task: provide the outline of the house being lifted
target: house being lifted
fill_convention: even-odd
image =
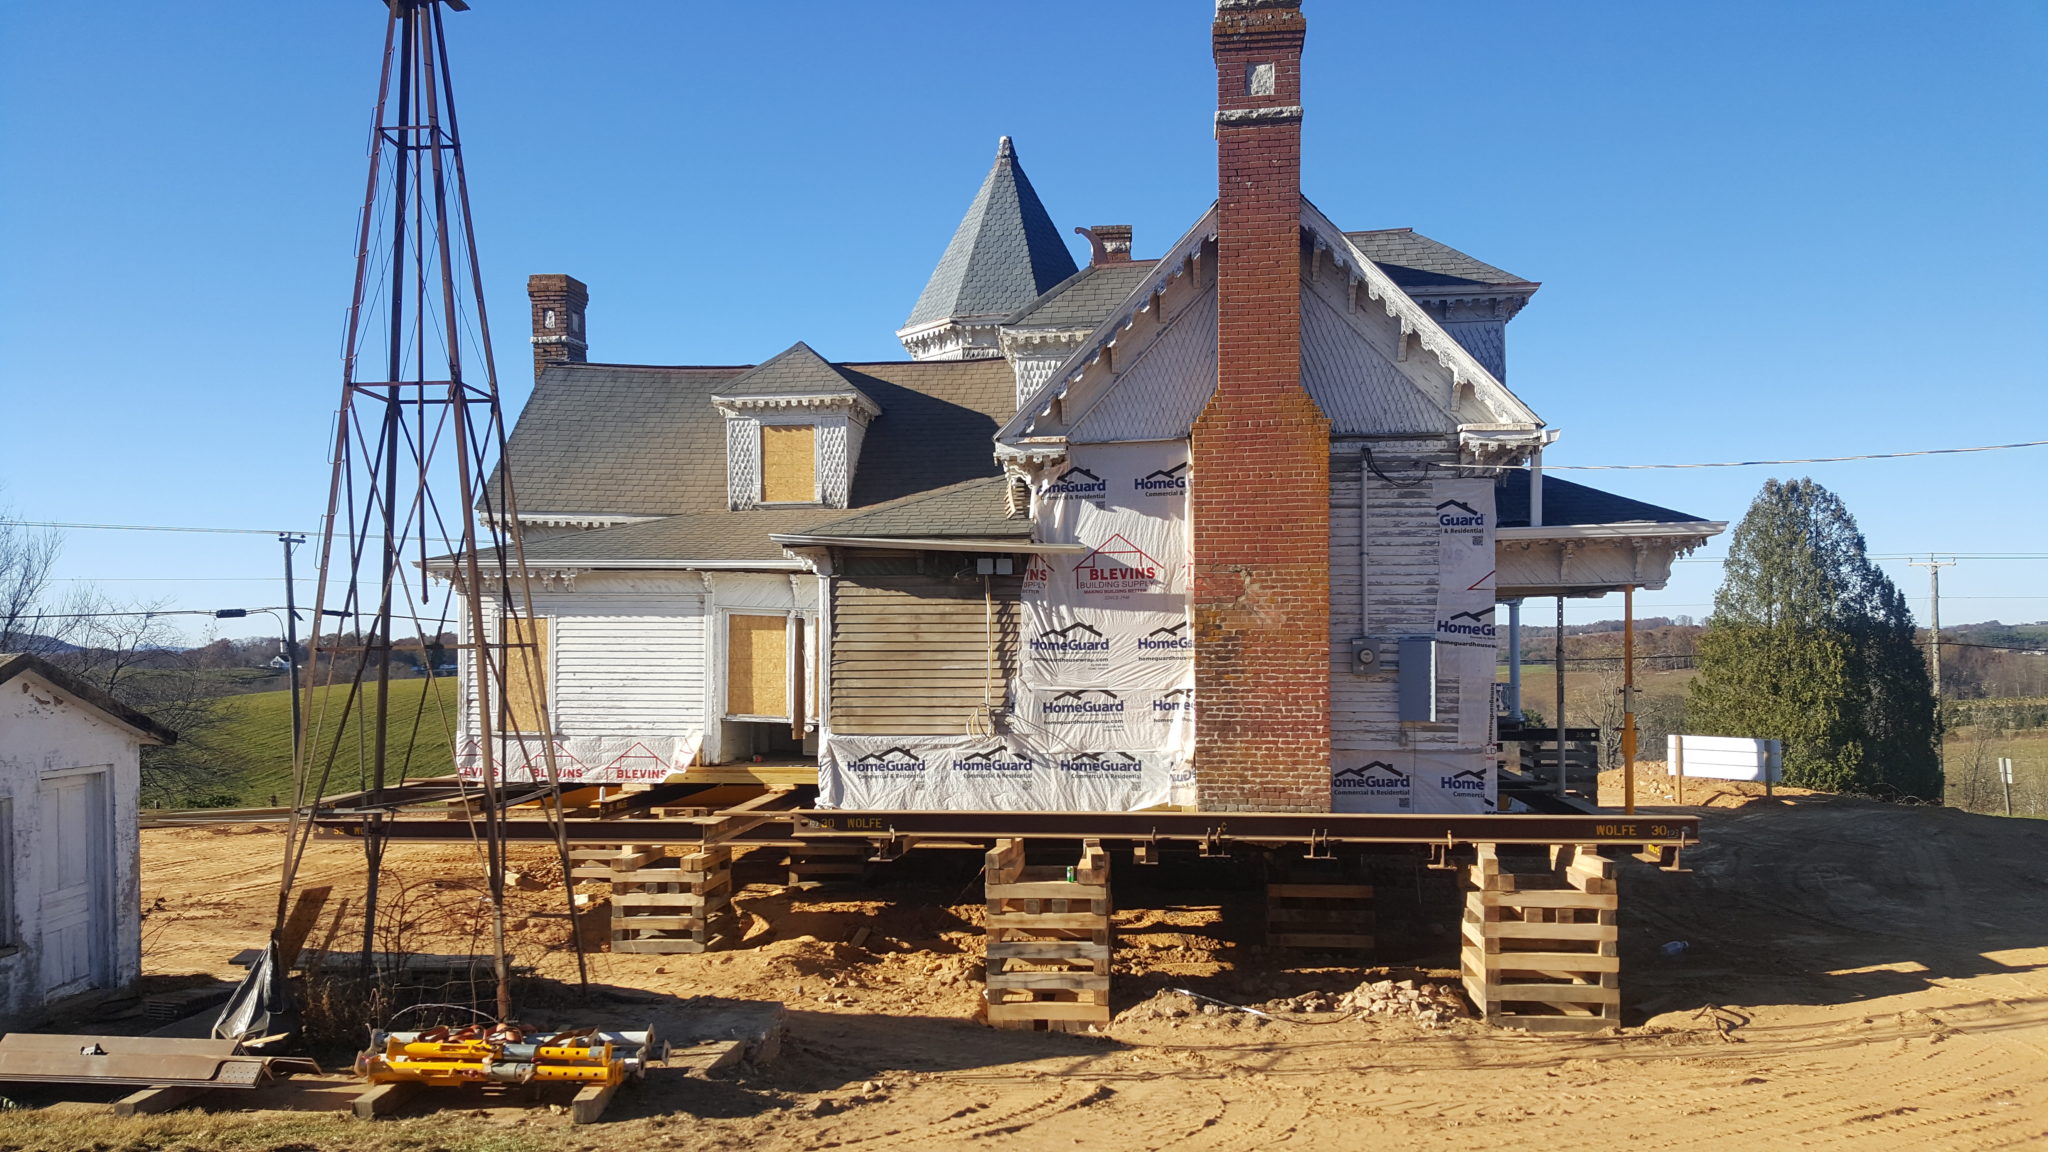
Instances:
[[[1724,525],[1541,475],[1541,450],[1557,436],[1506,384],[1506,326],[1539,287],[1405,228],[1347,232],[1305,199],[1300,184],[1302,14],[1297,0],[1218,0],[1215,23],[1217,202],[1156,258],[1136,259],[1130,227],[1087,228],[1091,263],[1078,269],[1007,139],[900,333],[908,361],[835,363],[800,342],[752,367],[653,367],[588,362],[585,285],[562,274],[530,278],[537,386],[508,443],[536,608],[521,630],[494,738],[508,781],[543,780],[541,746],[595,807],[568,824],[617,885],[615,947],[662,951],[714,946],[730,847],[755,842],[836,843],[891,856],[926,838],[991,841],[991,1019],[1075,1024],[1106,1019],[1108,856],[1089,849],[1069,889],[1024,869],[1025,841],[1128,845],[1149,861],[1162,843],[1301,845],[1312,858],[1360,844],[1425,846],[1469,868],[1466,981],[1490,1018],[1596,1028],[1615,1018],[1614,881],[1600,846],[1678,847],[1694,834],[1693,820],[1614,817],[1500,763],[1495,694],[1500,604],[1664,585],[1671,563]],[[428,798],[432,789],[343,802],[333,818]],[[503,589],[458,587],[496,628]],[[398,819],[391,836],[449,833],[434,819]],[[478,771],[474,707],[462,765]],[[1356,931],[1294,934],[1356,943]]]

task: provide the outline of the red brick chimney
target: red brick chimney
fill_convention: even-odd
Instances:
[[[535,379],[551,364],[587,362],[587,344],[585,324],[588,297],[588,287],[572,276],[560,274],[529,275],[528,290],[532,312],[532,336]]]
[[[1091,265],[1099,265],[1132,262],[1133,226],[1128,224],[1087,226],[1077,227],[1073,230],[1088,240],[1091,246]]]
[[[1298,0],[1218,0],[1212,37],[1218,80],[1217,128],[1219,181],[1217,387],[1193,428],[1190,497],[1197,694],[1195,771],[1200,807],[1211,810],[1326,811],[1330,808],[1329,423],[1301,385],[1300,56],[1306,28]]]

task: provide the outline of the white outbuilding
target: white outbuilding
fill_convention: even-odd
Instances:
[[[19,1027],[66,998],[133,985],[141,973],[138,798],[141,747],[172,743],[176,734],[41,658],[24,654],[0,654],[0,1027]]]

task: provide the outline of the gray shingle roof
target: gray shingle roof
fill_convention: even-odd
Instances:
[[[94,685],[36,655],[25,653],[0,653],[0,684],[26,673],[34,673],[105,714],[163,745],[174,744],[178,738],[176,732],[148,716],[121,703]]]
[[[1071,255],[1016,158],[1009,136],[1001,137],[997,158],[962,220],[904,326],[910,328],[951,318],[1008,316],[1077,270]]]
[[[851,516],[818,524],[803,531],[822,536],[905,538],[1028,539],[1033,528],[1029,519],[1008,517],[1004,477],[991,476],[897,499]]]
[[[1642,522],[1665,523],[1701,523],[1705,518],[1636,500],[1558,478],[1547,473],[1542,477],[1545,526],[1569,526]],[[1529,523],[1529,477],[1526,471],[1509,469],[1496,478],[1496,511],[1499,527],[1527,527]]]
[[[727,506],[725,419],[710,402],[750,369],[572,364],[552,366],[543,373],[507,445],[523,514],[657,515],[666,519],[553,537],[533,544],[530,561],[782,559],[768,533],[794,531],[918,493],[995,475],[991,437],[1014,407],[1014,379],[1006,361],[986,360],[826,364],[843,390],[852,387],[882,409],[867,429],[847,509],[801,508],[731,511]]]
[[[1473,285],[1530,285],[1534,283],[1478,260],[1466,254],[1407,228],[1344,233],[1364,255],[1382,268],[1395,283],[1405,288],[1454,287]]]
[[[852,381],[800,340],[783,352],[732,379],[720,392],[725,395],[828,395],[861,392]]]
[[[1112,311],[1125,302],[1155,268],[1157,260],[1140,260],[1127,262],[1088,266],[1051,288],[1014,314],[1005,323],[1005,327],[1076,329],[1091,330],[1107,319]]]

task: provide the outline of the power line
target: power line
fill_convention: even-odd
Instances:
[[[1630,470],[1719,468],[1842,462],[1981,452],[2048,446],[2048,440],[1982,446],[1849,455],[1830,457],[1735,461],[1699,463],[1671,463],[1599,465],[1544,464],[1544,470]]]
[[[30,527],[69,529],[116,530],[219,534],[247,534],[273,536],[282,534],[303,535],[310,534],[302,530],[253,529],[206,527],[68,522],[52,522],[6,519],[0,519],[0,525]]]

